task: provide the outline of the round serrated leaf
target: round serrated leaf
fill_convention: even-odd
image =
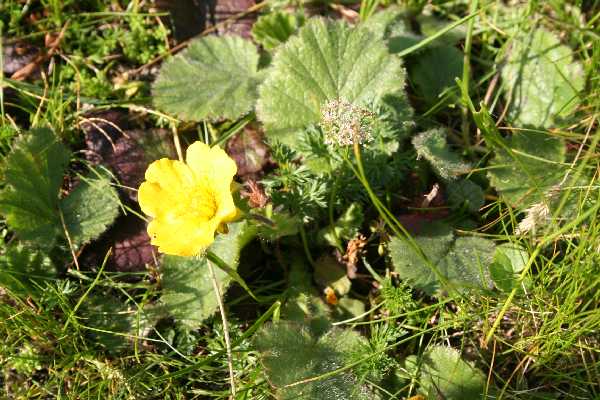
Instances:
[[[492,261],[495,245],[491,240],[478,237],[455,237],[450,227],[441,223],[433,223],[424,229],[421,236],[415,237],[415,241],[432,265],[429,265],[413,247],[406,241],[397,237],[392,238],[389,245],[390,257],[396,271],[402,279],[430,295],[444,294],[445,287],[444,282],[440,282],[439,276],[434,272],[432,267],[437,268],[439,274],[445,278],[449,287],[453,287],[461,291],[472,289],[489,289],[491,285],[488,268]]]
[[[513,134],[505,143],[505,147],[497,147],[495,157],[491,160],[488,175],[491,184],[509,204],[518,208],[524,209],[535,203],[547,201],[547,197],[553,187],[561,181],[566,171],[565,161],[566,147],[563,139],[540,132],[520,132]]]
[[[259,82],[257,68],[259,56],[255,46],[250,42],[236,36],[226,36],[222,37],[207,37],[195,41],[184,51],[164,64],[153,87],[154,101],[157,107],[180,118],[187,120],[196,120],[225,118],[234,119],[251,110],[256,99],[256,88]]]
[[[163,259],[161,266],[162,270],[162,289],[161,303],[167,312],[186,327],[194,329],[200,326],[202,322],[216,311],[218,306],[209,272],[206,258],[202,256],[194,257],[183,257],[166,255]],[[229,232],[218,236],[209,249],[222,259],[232,270],[237,270],[241,249],[255,237],[256,229],[246,221],[229,224]],[[220,268],[215,268],[216,278],[223,296],[231,282],[231,276]]]
[[[105,177],[103,173],[94,172],[83,179],[71,193],[60,201],[60,207],[63,213],[65,226],[69,234],[69,238],[76,247],[80,245],[97,238],[114,222],[119,213],[119,200],[117,192],[111,185],[109,178]]]
[[[364,27],[351,27],[340,21],[335,22],[322,19],[313,19],[299,31],[297,36],[289,39],[274,56],[270,74],[259,89],[259,99],[257,105],[257,115],[264,124],[269,138],[290,143],[294,133],[299,132],[308,125],[319,122],[321,115],[321,106],[332,100],[341,100],[361,106],[377,103],[385,94],[401,92],[404,86],[405,74],[399,58],[390,54],[383,41],[377,41],[375,36]]]
[[[544,29],[539,28],[532,32],[520,32],[514,37],[507,62],[502,71],[506,96],[510,103],[508,115],[512,121],[522,126],[545,128],[551,127],[562,119],[567,119],[579,104],[580,100],[578,93],[583,89],[585,81],[582,67],[579,63],[573,60],[572,50],[560,44],[559,38],[551,32]]]
[[[427,394],[428,399],[441,398],[451,400],[478,399],[485,398],[485,375],[478,369],[474,367],[469,363],[461,359],[460,354],[454,348],[443,346],[434,346],[426,351],[423,356],[421,369],[420,386],[421,391]]]
[[[10,228],[16,232],[21,240],[29,241],[42,248],[49,249],[55,244],[55,240],[61,231],[61,227],[58,212],[58,195],[63,179],[63,173],[68,163],[70,156],[70,152],[58,139],[50,129],[33,129],[28,135],[23,135],[16,140],[10,153],[5,160],[3,171],[4,177],[4,187],[0,193],[0,213],[6,220]]]

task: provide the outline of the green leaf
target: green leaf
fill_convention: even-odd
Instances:
[[[257,226],[257,236],[268,241],[274,241],[286,236],[296,235],[299,231],[299,227],[301,226],[302,222],[300,218],[296,216],[292,216],[283,212],[276,212],[278,213],[269,214],[268,217],[273,224],[261,224]]]
[[[132,330],[135,314],[121,301],[113,296],[94,294],[87,297],[83,305],[81,314],[83,319],[83,324],[91,328],[89,334],[93,340],[109,350],[110,353],[114,354],[125,349],[128,345],[128,340],[127,335],[135,334]]]
[[[417,152],[418,158],[423,157],[429,162],[440,177],[448,180],[457,178],[460,175],[468,173],[470,169],[470,165],[462,161],[459,156],[450,149],[446,141],[446,132],[442,129],[432,129],[421,133],[414,137],[412,142]]]
[[[579,92],[584,88],[584,74],[580,63],[574,60],[571,49],[560,44],[559,37],[541,27],[532,32],[520,32],[514,37],[506,65],[502,69],[503,85],[506,97],[510,103],[508,116],[516,125],[540,128],[548,128],[569,117],[580,103]]]
[[[117,191],[111,185],[110,179],[103,174],[93,170],[87,177],[83,177],[81,181],[69,195],[61,200],[60,204],[64,217],[64,221],[72,243],[77,247],[99,237],[114,221],[119,213],[119,199]]]
[[[361,21],[361,24],[370,31],[378,38],[385,39],[392,37],[411,33],[411,30],[407,23],[406,15],[404,11],[401,7],[394,6],[390,6],[375,13],[366,20]]]
[[[164,64],[153,87],[154,100],[157,107],[182,119],[199,121],[207,118],[214,119],[223,118],[234,119],[251,110],[256,100],[256,89],[260,79],[257,69],[259,58],[258,52],[252,43],[236,36],[228,36],[218,37],[212,36],[196,40],[184,51]]]
[[[288,320],[307,324],[312,334],[318,336],[326,332],[331,328],[331,324],[329,316],[330,310],[312,283],[312,274],[309,270],[309,266],[304,263],[304,259],[302,254],[297,252],[290,255],[290,268],[288,280],[287,297],[281,311],[281,316]]]
[[[355,299],[348,297],[344,297],[339,299],[338,303],[335,308],[334,311],[333,319],[339,321],[357,317],[364,314],[366,310],[365,304],[362,300]]]
[[[416,89],[417,94],[424,99],[429,106],[433,106],[441,100],[440,95],[448,89],[456,86],[455,79],[462,76],[463,66],[463,53],[453,46],[448,46],[441,45],[430,47],[411,58],[415,61],[410,63],[408,67],[409,76]]]
[[[17,243],[6,248],[4,254],[0,255],[0,287],[8,289],[15,294],[22,295],[33,295],[38,293],[37,285],[43,286],[43,281],[56,278],[57,272],[56,268],[49,257],[43,253]]]
[[[470,213],[477,213],[484,204],[484,193],[480,186],[467,179],[459,179],[455,181],[448,182],[447,186],[448,196],[448,201],[452,208],[456,209],[464,206]]]
[[[363,222],[363,211],[360,203],[355,203],[350,203],[350,205],[340,217],[335,222],[333,226],[328,226],[320,230],[319,237],[331,246],[337,246],[340,239],[343,240],[350,240],[356,235]]]
[[[518,274],[522,271],[526,264],[529,256],[527,252],[520,246],[510,243],[506,243],[498,246],[496,249],[493,262],[490,266],[490,275],[496,287],[502,291],[509,292],[517,285],[518,279]]]
[[[564,141],[560,138],[551,136],[541,132],[524,131],[513,134],[510,138],[497,144],[491,143],[496,153],[495,157],[490,161],[490,167],[488,174],[491,184],[508,203],[515,207],[523,209],[533,204],[545,201],[552,188],[560,182],[566,172],[566,166],[564,165],[566,148]]]
[[[424,251],[427,258],[438,270],[451,286],[460,289],[473,288],[486,289],[490,288],[490,283],[488,267],[492,260],[494,249],[494,243],[486,239],[474,237],[455,237],[448,226],[439,223],[430,225],[422,235],[415,238],[416,243]],[[394,237],[389,244],[389,250],[392,262],[400,277],[431,296],[446,288],[422,257],[405,240]]]
[[[255,41],[266,49],[271,50],[288,40],[304,23],[304,16],[301,14],[292,14],[280,11],[276,11],[259,17],[252,27],[252,35]]]
[[[354,350],[364,343],[364,339],[352,330],[335,328],[325,334],[318,337],[312,336],[309,328],[303,324],[287,321],[280,321],[279,323],[267,325],[256,334],[254,343],[256,348],[260,353],[261,360],[266,370],[269,382],[277,389],[278,399],[371,399],[373,395],[365,386],[360,384],[358,378],[350,371],[339,372],[329,377],[285,388],[284,387],[309,378],[313,378],[336,370],[346,365]]]
[[[196,328],[216,311],[218,304],[214,291],[206,258],[202,256],[194,257],[183,257],[166,255],[163,259],[161,266],[162,270],[162,291],[161,302],[172,316],[188,328]],[[226,263],[231,268],[236,270],[239,264],[239,256],[242,249],[256,234],[255,228],[246,221],[229,224],[229,233],[217,237],[209,249]],[[231,278],[228,273],[218,268],[214,269],[222,296],[231,283]]]
[[[317,259],[315,263],[314,276],[315,281],[320,285],[324,287],[328,286],[335,290],[336,294],[339,296],[343,296],[349,293],[352,283],[346,274],[346,270],[336,259],[331,256],[326,254]]]
[[[378,103],[384,95],[403,91],[404,84],[404,73],[400,59],[389,54],[383,42],[379,40],[365,28],[361,27],[352,28],[342,21],[327,21],[315,18],[301,28],[297,36],[291,38],[279,48],[273,59],[269,75],[259,89],[259,100],[257,106],[257,115],[265,126],[267,134],[271,139],[279,140],[289,144],[294,142],[293,137],[309,125],[317,123],[321,120],[321,107],[331,100],[340,100],[359,106],[370,106]]]
[[[0,213],[5,216],[7,223],[11,229],[15,231],[21,240],[31,241],[42,248],[49,248],[53,246],[56,238],[61,231],[61,225],[58,212],[59,196],[59,191],[62,184],[63,174],[71,154],[49,129],[35,129],[28,134],[20,137],[15,143],[11,152],[6,159],[4,174],[5,187],[0,194]]]
[[[433,15],[428,15],[420,14],[417,18],[420,27],[420,31],[427,37],[435,34],[445,28],[452,23],[452,21],[442,20]],[[465,26],[461,25],[454,28],[436,40],[435,44],[443,43],[451,46],[455,45],[466,37],[466,31]]]
[[[379,39],[386,39],[388,48],[391,53],[397,53],[418,43],[424,37],[414,34],[408,25],[405,12],[401,8],[392,6],[375,13],[361,24]]]
[[[484,374],[469,363],[462,360],[458,351],[450,347],[442,346],[435,346],[430,348],[423,354],[420,375],[420,389],[430,399],[442,398],[448,400],[482,399],[486,393],[485,387],[486,383]]]

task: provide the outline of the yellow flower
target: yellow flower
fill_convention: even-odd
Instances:
[[[139,203],[143,212],[153,218],[148,227],[151,243],[159,247],[160,252],[173,255],[186,256],[197,255],[206,249],[214,240],[215,231],[219,230],[222,225],[235,219],[237,212],[230,190],[233,178],[237,171],[235,162],[221,149],[217,147],[212,148],[201,142],[196,142],[187,149],[186,163],[180,161],[164,158],[154,162],[149,166],[145,174],[146,181],[141,184],[138,194]]]

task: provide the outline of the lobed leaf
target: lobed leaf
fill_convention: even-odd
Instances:
[[[56,267],[47,255],[39,251],[27,247],[19,244],[9,246],[5,249],[4,254],[0,255],[0,286],[7,289],[16,294],[25,295],[31,295],[38,293],[37,285],[41,285],[44,280],[56,278],[57,272]]]
[[[466,179],[459,179],[454,181],[448,182],[447,188],[448,194],[448,201],[451,207],[455,209],[464,206],[470,213],[477,213],[484,204],[484,193],[481,187],[470,180]]]
[[[165,255],[162,262],[162,294],[160,300],[168,313],[185,326],[193,329],[199,327],[201,323],[215,312],[218,306],[207,264],[207,260],[204,256],[190,257],[184,257]],[[219,235],[209,249],[224,261],[234,270],[238,269],[240,252],[247,243],[253,239],[256,233],[256,228],[246,221],[230,224],[228,234]],[[222,296],[231,283],[231,278],[228,273],[219,268],[213,267]]]
[[[97,172],[92,172],[80,182],[70,194],[60,202],[60,207],[63,213],[65,225],[72,243],[77,247],[98,237],[112,224],[119,214],[119,202],[118,193],[112,185],[109,178]]]
[[[485,397],[486,393],[486,382],[484,374],[469,363],[461,359],[459,352],[451,347],[443,346],[434,346],[426,351],[421,357],[420,376],[420,391],[430,399],[440,398],[451,400],[480,399]]]
[[[490,266],[490,275],[496,287],[502,291],[509,292],[518,284],[518,275],[526,265],[529,257],[528,253],[521,247],[515,244],[509,243],[504,243],[496,248],[494,257],[494,261]]]
[[[491,184],[508,203],[519,208],[526,208],[532,204],[540,202],[545,202],[553,187],[561,181],[566,171],[564,164],[566,148],[564,140],[541,132],[526,131],[513,134],[509,139],[499,139],[502,141],[493,147],[497,155],[490,161],[488,175]]]
[[[61,230],[61,225],[58,212],[59,202],[59,192],[63,179],[63,174],[70,157],[70,152],[57,138],[50,129],[33,129],[28,135],[24,135],[17,139],[11,152],[7,157],[4,172],[5,187],[0,194],[0,214],[4,215],[10,228],[14,230],[21,240],[34,242],[39,246],[45,248],[52,247]]]
[[[189,120],[217,119],[221,118],[234,119],[251,110],[256,100],[256,89],[260,81],[257,69],[259,58],[257,50],[252,43],[236,36],[226,36],[222,37],[206,37],[192,42],[187,49],[164,64],[153,87],[154,100],[157,107],[182,119]]]
[[[411,81],[415,86],[417,94],[422,97],[427,105],[432,106],[440,101],[440,95],[448,89],[456,86],[455,79],[462,76],[463,66],[463,53],[453,46],[447,45],[438,45],[427,48],[413,57],[414,62],[409,64],[408,70]]]
[[[550,128],[558,122],[569,117],[580,103],[579,92],[583,89],[585,81],[582,67],[579,62],[574,60],[571,49],[561,44],[559,38],[554,34],[542,28],[538,28],[532,32],[518,32],[513,39],[506,65],[502,68],[502,76],[506,98],[510,103],[508,116],[516,125],[540,128]]]
[[[450,228],[446,225],[439,223],[430,226],[426,232],[415,238],[417,244],[431,263],[447,281],[449,285],[460,289],[473,288],[486,289],[491,287],[488,268],[491,262],[495,247],[492,241],[476,237],[455,237]],[[413,286],[431,295],[435,294],[446,288],[432,268],[412,246],[403,239],[393,237],[389,244],[389,251],[394,268],[401,278],[407,281]]]
[[[256,348],[260,353],[261,360],[267,372],[268,380],[277,389],[278,399],[371,399],[372,395],[365,386],[360,384],[357,377],[350,371],[343,371],[329,377],[298,384],[293,386],[285,387],[309,378],[314,378],[345,366],[353,351],[364,343],[364,339],[351,330],[335,328],[318,337],[314,337],[307,326],[292,321],[280,321],[279,323],[267,325],[256,334],[254,343]]]
[[[459,156],[450,149],[446,141],[446,135],[443,129],[432,129],[421,133],[414,137],[412,142],[417,152],[417,156],[425,158],[429,162],[440,177],[444,179],[454,179],[463,174],[468,173],[470,169],[470,165],[462,161]]]
[[[290,38],[278,51],[274,56],[270,73],[259,89],[259,98],[257,106],[257,115],[265,126],[267,134],[270,138],[288,143],[293,142],[293,137],[308,126],[319,122],[321,118],[321,107],[331,100],[341,100],[361,107],[378,103],[385,94],[401,92],[404,86],[404,71],[398,58],[389,54],[384,44],[380,42],[364,27],[353,28],[342,22],[327,21],[315,18],[302,27],[297,36]]]

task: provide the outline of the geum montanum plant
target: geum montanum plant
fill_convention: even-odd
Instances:
[[[225,311],[213,266],[213,262],[230,273],[225,263],[207,249],[213,242],[217,232],[227,232],[226,223],[233,221],[241,215],[234,202],[232,194],[233,179],[237,172],[236,164],[222,149],[197,141],[188,147],[185,161],[164,158],[151,163],[145,174],[145,180],[140,186],[138,194],[139,203],[142,211],[152,218],[147,229],[153,245],[157,246],[159,251],[166,254],[180,256],[205,256],[222,317],[228,358],[232,394],[235,396],[235,388],[230,339]]]

